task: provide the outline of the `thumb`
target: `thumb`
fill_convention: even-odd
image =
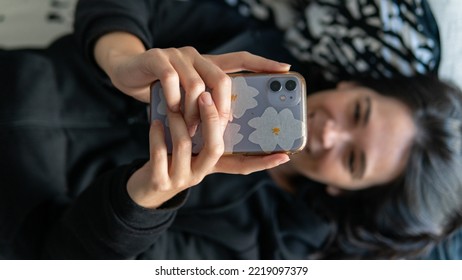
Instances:
[[[214,173],[242,174],[248,174],[259,171],[273,168],[281,164],[288,162],[290,159],[288,155],[283,153],[274,154],[262,156],[229,155],[221,157],[215,166]]]
[[[235,52],[219,55],[207,55],[206,57],[208,58],[225,72],[229,73],[234,72],[244,71],[261,72],[286,72],[290,70],[291,65],[284,63],[279,62],[259,56],[252,54],[248,52]]]

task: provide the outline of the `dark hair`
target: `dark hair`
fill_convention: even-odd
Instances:
[[[323,193],[318,193],[314,199],[313,194],[304,193],[311,204],[328,218],[335,229],[330,240],[321,253],[313,256],[319,258],[415,258],[427,252],[439,241],[447,236],[462,223],[462,94],[457,88],[446,83],[433,76],[418,76],[416,77],[402,77],[386,80],[364,80],[359,83],[382,94],[402,101],[410,108],[417,128],[417,132],[405,170],[396,180],[387,184],[358,191],[349,192],[339,197],[331,197]]]

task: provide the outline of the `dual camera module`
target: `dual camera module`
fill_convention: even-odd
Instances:
[[[281,81],[277,80],[273,80],[270,84],[270,89],[275,92],[280,92],[283,87]],[[284,82],[284,86],[286,90],[291,91],[295,90],[297,86],[297,84],[295,80],[291,80],[291,79]]]
[[[286,77],[282,76],[280,77],[276,77],[269,80],[267,85],[269,92],[268,98],[273,106],[282,108],[294,106],[299,103],[301,97],[300,93],[301,93],[300,89],[299,82],[296,78],[292,77]]]

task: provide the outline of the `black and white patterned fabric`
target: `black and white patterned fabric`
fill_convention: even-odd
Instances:
[[[323,75],[327,80],[336,81],[340,78],[357,76],[388,77],[396,74],[409,75],[420,73],[436,72],[440,61],[440,45],[437,25],[427,2],[423,0],[316,0],[307,1],[298,0],[225,0],[227,4],[235,7],[243,16],[252,16],[260,20],[274,22],[285,34],[286,46],[296,58],[304,62],[318,64],[323,70]]]

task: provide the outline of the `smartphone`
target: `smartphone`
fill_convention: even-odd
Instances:
[[[234,118],[227,126],[224,133],[225,154],[260,155],[281,152],[291,154],[301,151],[307,143],[306,106],[306,82],[301,74],[294,72],[285,73],[242,73],[230,74],[232,82],[231,109]],[[155,82],[151,87],[150,120],[159,120],[164,124],[167,146],[170,154],[172,149],[169,126],[166,114],[166,103],[160,82]],[[193,153],[198,154],[203,146],[201,126],[200,124],[192,140],[193,146]]]

